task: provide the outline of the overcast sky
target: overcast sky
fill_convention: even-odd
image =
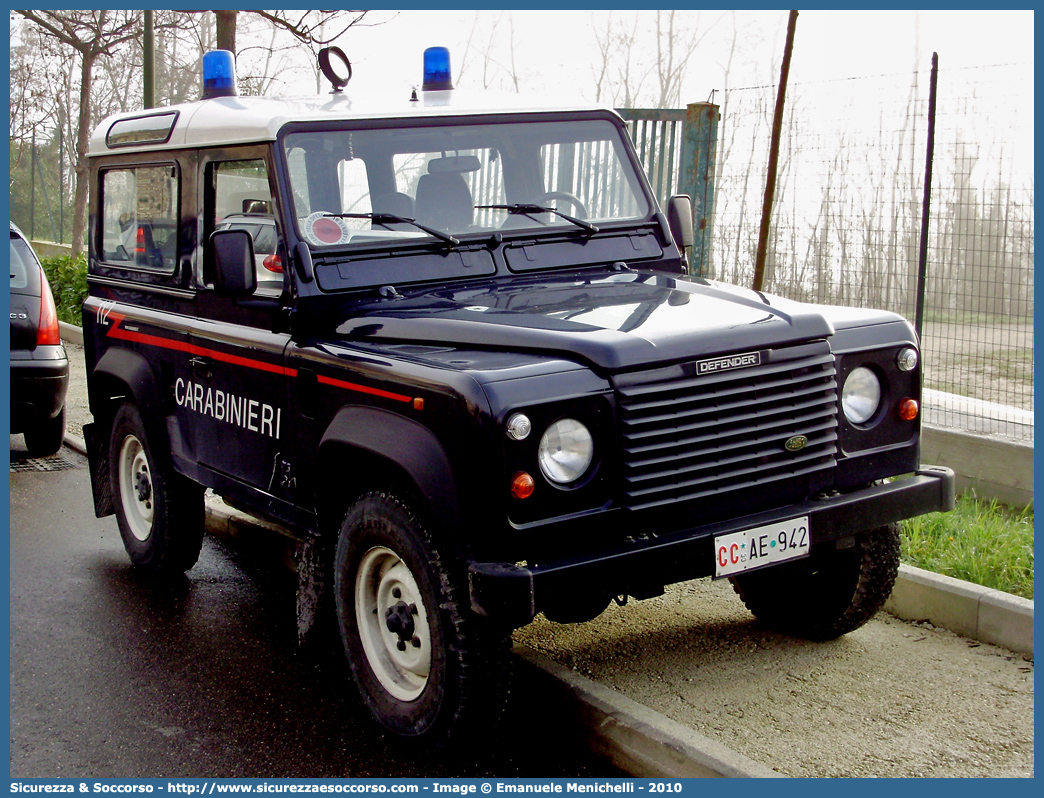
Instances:
[[[509,18],[514,23],[517,71],[526,77],[526,91],[593,100],[592,66],[597,59],[595,28],[604,25],[605,11],[408,11],[397,12],[371,11],[373,21],[386,20],[383,24],[351,31],[339,42],[355,66],[354,88],[385,90],[419,83],[423,48],[433,45],[449,46],[455,70],[459,71],[470,38],[471,50],[459,86],[481,88],[477,51],[487,47],[490,25],[502,14],[493,56],[506,62]],[[1033,11],[801,11],[797,25],[791,81],[804,82],[843,77],[912,72],[917,65],[927,70],[933,50],[939,53],[941,67],[954,79],[958,68],[1023,62],[1033,71]],[[708,32],[690,63],[684,86],[685,102],[706,100],[711,90],[725,89],[724,67],[735,29],[737,46],[729,81],[733,88],[776,82],[787,22],[787,11],[700,11],[683,11],[681,23]],[[653,30],[654,12],[648,12],[647,30]],[[631,11],[613,11],[613,15],[631,17]]]

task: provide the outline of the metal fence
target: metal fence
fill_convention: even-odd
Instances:
[[[685,109],[617,109],[626,121],[628,130],[638,155],[661,206],[665,206],[668,199],[678,191],[686,114]]]
[[[1032,440],[1034,296],[1033,247],[1033,67],[1010,65],[947,72],[940,66],[922,347],[925,366],[926,420],[979,432]],[[920,72],[792,85],[788,91],[772,231],[765,274],[765,291],[804,301],[882,308],[915,318],[918,256],[925,168],[930,67]],[[721,106],[711,261],[704,275],[746,286],[752,283],[776,89],[766,86],[727,92]]]

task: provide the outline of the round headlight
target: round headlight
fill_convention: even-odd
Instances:
[[[538,461],[541,471],[548,480],[558,484],[568,484],[576,481],[585,474],[593,459],[593,439],[587,427],[578,421],[566,418],[557,421],[550,425],[541,438],[538,450]]]
[[[851,372],[845,381],[842,393],[842,405],[845,416],[851,422],[857,424],[864,423],[874,415],[880,405],[881,395],[881,386],[879,380],[871,369],[864,367],[858,367]]]

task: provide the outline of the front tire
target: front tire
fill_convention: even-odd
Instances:
[[[335,560],[335,600],[342,641],[357,686],[372,715],[386,729],[402,737],[426,743],[437,743],[478,730],[484,721],[496,720],[508,696],[510,634],[491,628],[470,612],[462,569],[437,547],[417,516],[399,498],[383,493],[370,493],[359,499],[346,514],[339,536]]]
[[[167,454],[154,449],[146,433],[140,412],[136,406],[126,403],[119,408],[113,421],[109,457],[112,493],[117,520],[126,551],[134,564],[155,572],[179,573],[190,569],[197,561],[201,550],[204,527],[203,489],[175,471]]]
[[[806,559],[731,578],[734,588],[748,608],[762,624],[777,631],[814,640],[828,640],[851,632],[866,623],[883,605],[892,591],[899,569],[900,535],[898,523],[856,534],[853,544],[846,548],[815,551]]]

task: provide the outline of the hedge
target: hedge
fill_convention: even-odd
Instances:
[[[86,256],[81,254],[75,257],[67,255],[41,259],[42,265],[53,293],[59,320],[77,326],[82,326],[81,307],[88,293]]]

